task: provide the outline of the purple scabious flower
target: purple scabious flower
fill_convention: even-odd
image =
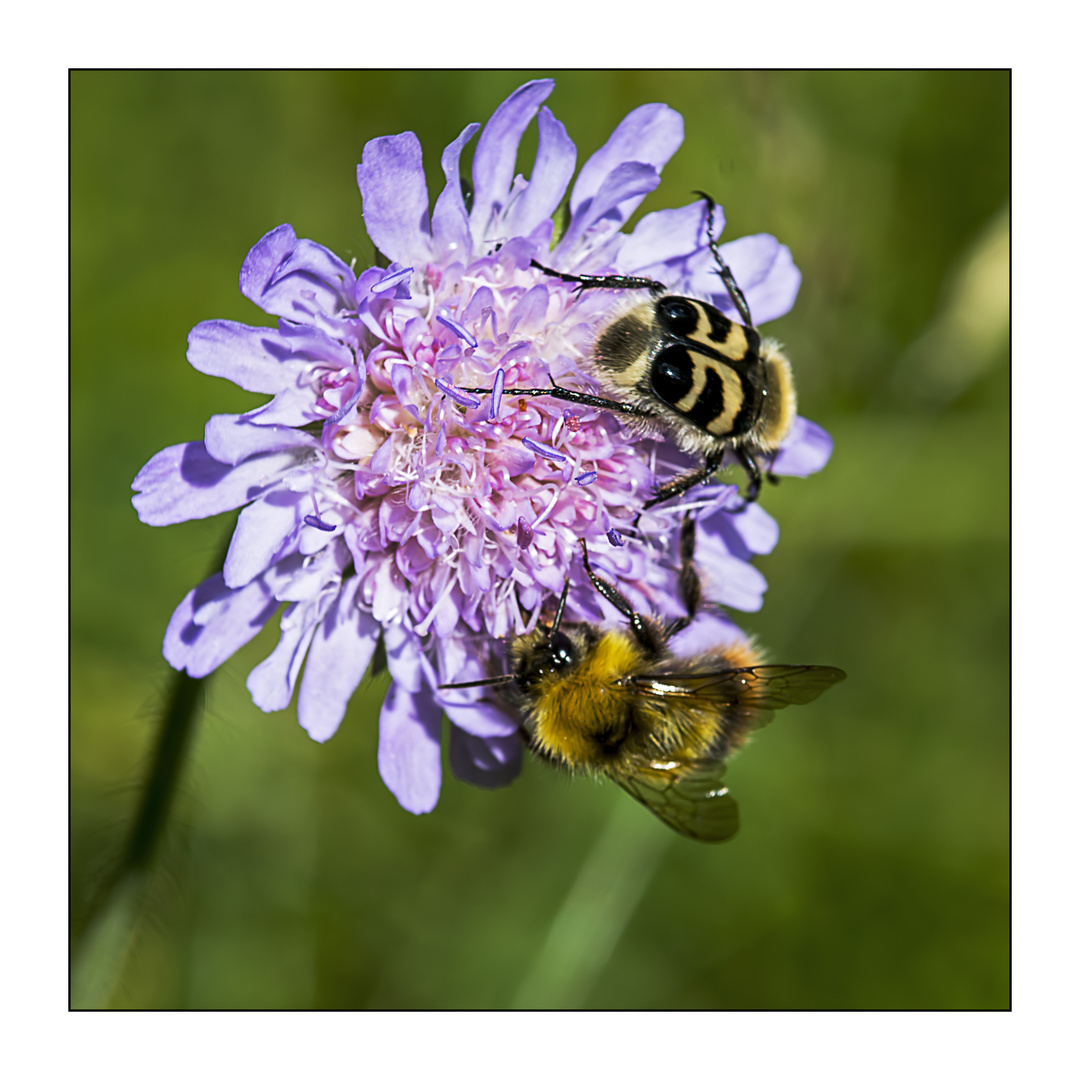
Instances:
[[[222,320],[201,323],[189,335],[188,359],[195,368],[273,398],[246,413],[211,417],[203,440],[161,450],[136,476],[134,504],[146,524],[166,525],[242,507],[223,570],[187,594],[164,635],[165,659],[196,677],[207,675],[252,638],[284,603],[278,644],[246,681],[256,705],[267,711],[286,708],[299,681],[299,723],[319,742],[334,734],[381,638],[393,682],[381,710],[378,759],[381,776],[404,808],[419,814],[433,809],[440,789],[441,716],[449,717],[449,760],[458,777],[487,787],[509,783],[522,767],[518,720],[471,690],[438,690],[439,684],[482,679],[499,640],[533,629],[545,603],[572,578],[565,619],[597,621],[613,615],[583,574],[578,540],[585,538],[595,565],[639,610],[677,616],[677,527],[688,502],[701,507],[698,555],[709,601],[744,610],[758,609],[766,583],[749,559],[774,547],[778,527],[759,506],[730,514],[734,487],[699,487],[679,505],[640,509],[677,453],[669,446],[630,435],[611,411],[572,408],[549,398],[504,395],[504,390],[551,383],[593,390],[584,361],[597,330],[627,298],[608,289],[580,293],[531,267],[532,258],[564,272],[645,275],[732,312],[708,249],[703,201],[646,215],[629,235],[620,230],[682,141],[682,117],[660,103],[636,108],[580,170],[569,197],[569,224],[553,248],[555,216],[576,167],[576,151],[563,126],[543,104],[554,83],[541,79],[520,87],[498,108],[480,135],[473,159],[473,204],[467,208],[459,177],[459,157],[480,126],[469,124],[441,155],[445,183],[431,211],[418,138],[409,132],[368,142],[357,170],[367,231],[390,265],[355,271],[331,252],[281,224],[255,244],[240,272],[240,291],[278,321],[276,327],[252,327]],[[788,250],[771,236],[760,234],[721,246],[759,323],[789,311],[801,281]],[[802,476],[823,466],[831,447],[823,429],[799,418],[773,470]],[[535,117],[540,141],[531,176],[513,175],[519,139]],[[485,397],[461,389],[492,387]]]

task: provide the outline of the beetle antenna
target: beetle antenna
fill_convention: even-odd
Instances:
[[[714,199],[703,191],[696,190],[691,193],[701,196],[707,202],[707,228],[708,246],[718,267],[717,272],[721,278],[737,311],[746,327],[754,328],[748,305],[744,295],[735,281],[732,271],[719,252],[719,245],[713,231],[716,204]]]

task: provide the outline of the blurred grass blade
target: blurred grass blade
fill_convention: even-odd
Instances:
[[[182,670],[175,673],[150,768],[133,824],[119,864],[107,879],[75,937],[71,991],[73,1008],[106,1008],[117,985],[137,929],[151,864],[163,838],[204,695],[205,678],[196,680]]]
[[[659,826],[641,807],[627,799],[618,799],[607,824],[586,859],[551,926],[546,941],[513,1000],[513,1008],[582,1008],[652,877],[656,867],[673,834]]]
[[[146,888],[146,875],[133,871],[114,883],[106,900],[87,924],[77,943],[71,978],[71,1009],[105,1009],[113,997],[131,949]]]
[[[893,395],[906,400],[914,393],[924,405],[946,408],[1007,354],[1011,321],[1010,290],[1011,247],[1010,240],[1010,208],[1007,202],[984,226],[976,240],[955,260],[942,289],[938,312],[915,341],[911,343],[896,363],[889,380]]]

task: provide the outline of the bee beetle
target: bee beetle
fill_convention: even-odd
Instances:
[[[761,337],[753,324],[747,301],[722,255],[713,233],[715,202],[709,195],[695,191],[706,200],[708,244],[720,276],[743,323],[735,322],[707,302],[668,293],[664,284],[645,277],[573,275],[552,270],[532,259],[532,266],[547,275],[576,286],[578,292],[593,288],[647,290],[650,297],[617,317],[599,332],[592,349],[592,373],[607,396],[592,395],[557,386],[503,389],[506,395],[548,396],[582,405],[613,410],[628,417],[628,426],[642,434],[666,436],[683,451],[702,460],[701,466],[662,485],[644,505],[645,510],[701,483],[720,467],[725,451],[730,450],[747,475],[749,482],[741,509],[759,497],[764,463],[766,470],[793,424],[797,407],[792,370],[778,343]],[[493,393],[492,389],[468,388],[472,394]]]

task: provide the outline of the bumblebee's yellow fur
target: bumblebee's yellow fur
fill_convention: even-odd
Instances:
[[[572,769],[580,767],[602,769],[604,762],[593,738],[596,732],[617,729],[628,710],[633,708],[633,693],[619,682],[641,666],[642,649],[627,633],[606,630],[583,656],[579,665],[568,673],[547,672],[529,697],[526,720],[530,722],[537,751]],[[545,631],[537,630],[531,635],[515,642],[511,651],[515,661],[527,663],[535,645],[546,643]]]
[[[753,666],[761,661],[758,652],[748,643],[738,643],[687,658],[650,655],[628,630],[579,625],[563,627],[580,654],[578,662],[568,671],[546,671],[518,700],[535,752],[568,769],[617,777],[632,775],[657,759],[698,760],[722,750],[724,755],[743,744],[748,732],[737,728],[714,704],[692,698],[662,698],[642,693],[629,679],[646,671],[684,676],[706,671]],[[547,630],[540,628],[512,643],[511,656],[516,670],[528,670],[548,643]]]

